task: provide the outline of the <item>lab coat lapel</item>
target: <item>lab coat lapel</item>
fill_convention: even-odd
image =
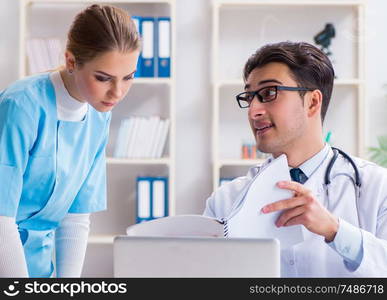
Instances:
[[[327,167],[333,156],[333,152],[331,148],[330,148],[327,156],[321,164],[308,179],[305,183],[304,186],[311,191],[316,198],[323,204],[324,204],[324,180]]]

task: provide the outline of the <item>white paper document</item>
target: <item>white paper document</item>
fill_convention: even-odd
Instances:
[[[183,236],[218,237],[224,237],[223,224],[216,219],[200,215],[177,215],[175,216],[170,216],[148,221],[133,225],[128,227],[126,231],[128,236],[166,236],[173,237]]]
[[[227,220],[226,224],[227,237],[234,237],[263,238],[276,238],[280,241],[281,249],[284,249],[303,241],[302,225],[297,225],[286,227],[276,227],[275,223],[282,211],[265,214],[261,212],[262,207],[270,203],[290,198],[294,195],[288,190],[278,188],[276,185],[278,181],[291,180],[290,177],[287,159],[285,153],[274,160],[263,170],[255,177],[244,198],[244,199]]]

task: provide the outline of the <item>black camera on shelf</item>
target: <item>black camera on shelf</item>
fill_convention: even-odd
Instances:
[[[321,50],[327,55],[331,55],[332,54],[329,49],[329,47],[331,43],[331,39],[335,37],[335,29],[332,23],[326,23],[325,28],[314,36],[314,40],[316,44],[321,46]]]

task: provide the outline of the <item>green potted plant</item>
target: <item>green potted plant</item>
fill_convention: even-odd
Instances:
[[[370,155],[370,160],[378,164],[383,167],[387,167],[387,136],[380,136],[377,138],[378,140],[379,147],[370,147],[369,150],[371,157]]]

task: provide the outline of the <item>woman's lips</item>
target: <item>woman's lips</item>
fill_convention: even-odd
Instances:
[[[115,105],[115,103],[107,102],[103,101],[102,104],[106,106],[109,106],[110,107]]]

